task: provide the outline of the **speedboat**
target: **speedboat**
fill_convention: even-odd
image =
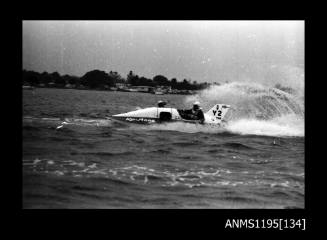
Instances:
[[[200,124],[199,120],[193,120],[189,118],[188,114],[185,113],[185,110],[173,108],[165,107],[151,107],[124,113],[113,115],[109,118],[120,122],[136,123],[143,124],[166,123],[169,122],[184,122],[196,124]],[[230,108],[230,105],[222,104],[217,104],[204,114],[204,120],[201,124],[212,124],[220,126],[222,123],[223,119]]]

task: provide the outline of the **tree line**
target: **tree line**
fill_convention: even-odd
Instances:
[[[197,81],[193,81],[185,79],[179,82],[176,78],[169,79],[162,75],[155,75],[152,79],[144,77],[145,76],[140,77],[132,71],[129,72],[126,78],[123,78],[119,73],[112,71],[108,73],[104,71],[98,70],[93,70],[86,73],[81,77],[67,75],[61,75],[57,72],[50,73],[46,72],[40,73],[33,71],[22,70],[23,75],[22,79],[23,81],[23,85],[37,86],[52,87],[65,87],[68,83],[72,87],[78,88],[97,89],[108,89],[116,86],[119,84],[128,84],[131,86],[149,86],[154,87],[165,86],[173,88],[171,89],[184,90],[200,90],[205,88],[209,86],[208,82],[201,83],[197,83]]]

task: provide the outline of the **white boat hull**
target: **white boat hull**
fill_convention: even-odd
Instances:
[[[111,119],[123,122],[142,124],[148,124],[161,123],[174,122],[178,121],[196,124],[200,124],[199,120],[189,120],[182,116],[183,110],[178,110],[175,108],[165,108],[151,107],[147,108],[111,116]],[[229,105],[220,104],[216,104],[215,106],[206,113],[204,113],[204,120],[201,124],[210,124],[221,125],[223,118],[230,107]]]

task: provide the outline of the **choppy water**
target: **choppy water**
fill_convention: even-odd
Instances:
[[[282,93],[260,92],[261,98],[254,97],[258,92],[243,97],[243,101],[235,101],[237,95],[240,100],[239,85],[223,87],[209,90],[197,96],[168,95],[160,96],[143,93],[134,93],[56,89],[23,90],[23,208],[304,208],[304,133],[303,104],[289,95]],[[125,125],[112,122],[105,117],[109,115],[134,110],[138,107],[153,106],[159,98],[167,100],[171,105],[179,108],[187,107],[194,98],[201,100],[205,111],[216,103],[232,104],[236,108],[229,115],[229,124],[225,130],[179,123],[155,126]]]

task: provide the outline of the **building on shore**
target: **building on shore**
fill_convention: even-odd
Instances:
[[[141,92],[148,93],[153,91],[154,87],[148,86],[134,86],[133,89],[135,89],[139,92]]]

